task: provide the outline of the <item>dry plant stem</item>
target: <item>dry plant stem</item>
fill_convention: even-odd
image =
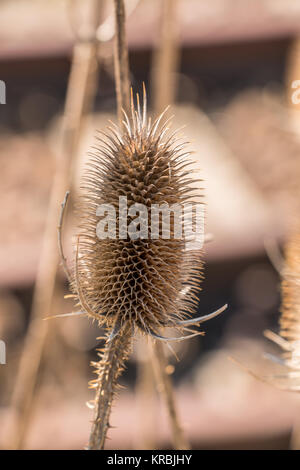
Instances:
[[[162,112],[166,107],[175,101],[176,89],[176,73],[178,69],[179,59],[178,36],[176,16],[177,18],[177,0],[165,0],[161,2],[162,13],[161,14],[161,29],[160,36],[158,40],[158,46],[154,53],[152,71],[152,88],[154,99],[154,108],[157,113]]]
[[[129,92],[130,88],[129,66],[128,57],[128,51],[126,35],[125,22],[126,19],[125,14],[125,6],[123,0],[114,0],[115,10],[115,45],[114,56],[115,78],[116,83],[117,105],[119,122],[123,121],[122,108],[129,114],[130,100]]]
[[[149,349],[144,337],[139,337],[137,344],[137,375],[135,389],[138,423],[134,447],[137,449],[155,449],[157,443],[155,426],[157,421],[158,413],[156,412],[157,402],[157,396],[155,386],[155,381],[153,368],[149,356]]]
[[[281,288],[282,296],[282,300],[280,324],[280,336],[290,343],[291,349],[289,360],[293,359],[293,363],[299,379],[299,365],[300,313],[300,291],[299,287],[300,275],[300,226],[298,222],[294,230],[291,234],[285,246],[285,266],[283,270],[283,278]],[[291,448],[295,450],[300,450],[300,420],[296,416],[292,432],[291,443]]]
[[[292,99],[292,95],[295,91],[295,88],[292,87],[293,82],[299,78],[300,60],[300,36],[293,38],[288,51],[286,63],[285,78],[286,103],[290,110],[290,122],[292,129],[297,133],[299,133],[299,113],[300,107],[299,103],[296,104]]]
[[[124,364],[130,352],[132,333],[131,329],[124,327],[116,337],[110,341],[108,337],[100,362],[96,364],[96,372],[98,376],[96,383],[97,389],[95,403],[95,413],[90,436],[88,450],[103,450],[108,430],[110,426],[109,421],[113,399],[118,387],[117,380],[124,367]]]
[[[163,346],[159,341],[153,341],[153,364],[158,390],[162,395],[164,399],[171,424],[173,443],[175,449],[180,450],[178,449],[186,450],[190,448],[186,439],[185,438],[182,428],[179,423],[178,413],[176,407],[172,381],[170,375],[167,374],[166,370],[168,363]]]
[[[158,46],[154,54],[152,70],[152,85],[154,100],[154,108],[157,113],[161,112],[170,104],[174,102],[176,93],[176,85],[175,74],[177,70],[179,59],[178,37],[177,30],[177,0],[166,0],[161,3],[161,31]],[[156,371],[155,375],[161,384],[158,388],[162,393],[162,397],[164,401],[169,415],[173,438],[174,445],[176,449],[188,449],[189,445],[184,437],[183,432],[179,424],[174,395],[172,382],[170,376],[166,373],[167,361],[162,344],[158,342],[153,342],[153,364]]]
[[[74,46],[72,63],[67,92],[63,122],[62,139],[60,144],[59,157],[56,162],[57,168],[52,187],[44,236],[42,250],[39,263],[32,305],[31,317],[20,362],[12,403],[15,412],[12,433],[9,446],[18,449],[23,447],[33,404],[33,398],[37,376],[50,323],[42,321],[45,316],[49,316],[55,291],[55,284],[59,261],[57,250],[57,222],[59,218],[59,205],[71,184],[74,164],[74,157],[77,149],[85,114],[90,108],[94,97],[97,72],[97,44],[92,40],[91,42],[79,43]]]

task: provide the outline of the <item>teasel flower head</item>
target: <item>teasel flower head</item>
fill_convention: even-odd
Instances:
[[[78,239],[75,272],[74,291],[78,295],[81,308],[92,318],[112,329],[113,338],[124,325],[139,329],[159,339],[165,339],[161,334],[161,329],[168,326],[177,328],[182,331],[189,328],[190,324],[199,323],[216,315],[225,308],[196,319],[190,318],[196,310],[202,275],[202,254],[199,241],[190,242],[183,237],[176,237],[175,215],[170,217],[169,234],[165,235],[163,225],[158,226],[158,236],[153,237],[151,216],[153,205],[171,208],[175,204],[183,209],[184,205],[193,203],[195,196],[203,196],[194,190],[190,167],[190,153],[186,147],[186,143],[179,140],[177,133],[169,134],[168,119],[162,124],[164,112],[152,124],[147,115],[146,92],[144,88],[143,105],[141,110],[138,94],[136,107],[131,94],[131,117],[125,113],[122,128],[112,124],[106,133],[102,132],[97,138],[98,144],[93,149],[85,174],[82,190],[83,194],[79,208],[80,224],[80,234]],[[99,208],[114,207],[113,213],[108,212],[106,218],[107,225],[113,227],[109,237],[99,237]],[[129,229],[136,228],[140,234],[138,238],[133,237]],[[120,208],[120,202],[127,203],[128,215]],[[138,214],[130,213],[132,204],[138,209]],[[184,213],[182,209],[180,222],[182,226]],[[189,220],[192,225],[195,213]]]

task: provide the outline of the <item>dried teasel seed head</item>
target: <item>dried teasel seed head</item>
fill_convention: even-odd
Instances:
[[[160,327],[176,325],[195,310],[202,270],[201,251],[189,249],[186,240],[175,236],[175,216],[170,218],[170,238],[163,238],[164,234],[161,225],[159,229],[159,237],[154,239],[151,230],[151,209],[154,204],[180,205],[183,210],[183,204],[192,203],[195,195],[191,174],[189,156],[185,143],[181,143],[176,133],[169,135],[168,121],[160,125],[164,112],[152,125],[146,114],[146,95],[144,90],[144,103],[141,111],[138,96],[136,108],[132,98],[130,119],[124,112],[124,127],[108,126],[108,133],[98,136],[98,144],[88,164],[84,178],[83,193],[79,209],[80,223],[80,235],[77,248],[78,254],[76,263],[74,289],[79,294],[79,302],[88,315],[98,320],[100,324],[120,328],[125,324],[139,327],[145,332],[154,332],[158,334]],[[97,233],[97,225],[100,219],[97,207],[114,206],[116,223],[115,238],[100,239]],[[143,219],[140,213],[121,221],[123,216],[119,207],[120,197],[127,198],[128,212],[132,204],[141,204],[148,209]],[[124,237],[124,230],[139,215],[141,231],[143,223],[147,228],[145,238],[133,239],[129,232]]]

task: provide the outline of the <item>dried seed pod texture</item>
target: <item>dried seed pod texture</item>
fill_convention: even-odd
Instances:
[[[279,323],[280,327],[279,335],[267,330],[265,336],[282,348],[281,358],[267,353],[267,357],[276,363],[281,364],[284,368],[283,373],[271,377],[273,383],[282,389],[299,392],[300,388],[299,384],[300,370],[300,296],[299,288],[300,284],[300,229],[299,225],[292,231],[285,245],[285,256],[284,267],[280,272],[282,276],[281,289],[281,315]]]
[[[282,302],[280,324],[280,335],[289,341],[295,341],[300,340],[300,227],[297,228],[299,229],[294,232],[286,246],[285,255],[285,267],[283,273],[283,278],[281,292],[282,290]]]
[[[171,217],[170,238],[163,238],[161,224],[158,239],[151,238],[151,208],[152,204],[167,205],[192,203],[196,195],[197,199],[202,194],[195,194],[195,187],[190,168],[190,152],[178,137],[178,133],[170,134],[167,120],[162,124],[164,113],[153,123],[147,117],[145,90],[142,111],[137,94],[137,106],[131,98],[131,114],[130,119],[124,112],[124,121],[122,126],[110,126],[107,133],[100,133],[83,178],[82,195],[79,207],[80,229],[73,287],[79,298],[79,303],[89,316],[108,326],[117,325],[118,330],[125,325],[136,326],[146,333],[160,334],[160,328],[166,326],[177,326],[182,329],[178,322],[193,313],[196,309],[202,272],[201,250],[189,250],[184,239],[174,237],[174,218]],[[119,224],[121,216],[119,209],[119,200],[121,196],[126,197],[128,208],[133,204],[142,204],[147,207],[148,238],[132,239],[127,233],[125,238],[120,237],[123,226]],[[100,217],[96,214],[98,206],[108,204],[116,208],[116,238],[99,239],[96,232]],[[134,218],[128,216],[126,221],[127,227]]]

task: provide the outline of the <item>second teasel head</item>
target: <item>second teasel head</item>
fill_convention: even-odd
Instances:
[[[83,310],[102,325],[115,328],[116,333],[124,324],[136,327],[159,338],[161,328],[167,326],[185,328],[189,317],[196,309],[202,274],[201,250],[190,250],[184,237],[176,237],[175,215],[170,217],[169,234],[165,232],[161,221],[154,237],[151,228],[152,205],[170,207],[175,204],[183,209],[184,204],[192,203],[195,195],[189,160],[190,153],[176,135],[168,133],[168,120],[162,124],[163,114],[152,124],[146,113],[146,96],[144,91],[143,109],[140,108],[138,97],[136,108],[131,102],[131,116],[124,115],[123,126],[110,126],[107,133],[101,133],[91,155],[83,180],[81,203],[79,207],[80,225],[76,259],[74,288]],[[105,221],[108,230],[112,229],[107,238],[99,237],[99,221],[102,228]],[[124,218],[123,208],[127,205],[128,216]],[[113,212],[104,212],[107,207],[113,207]]]

